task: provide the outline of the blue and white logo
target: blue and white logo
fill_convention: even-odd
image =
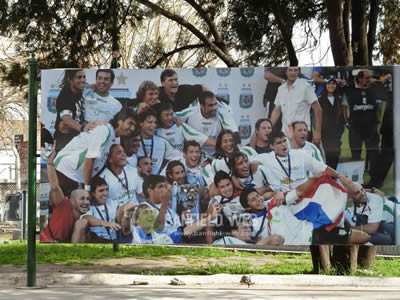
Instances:
[[[231,71],[231,69],[229,68],[217,68],[216,71],[217,71],[217,75],[219,75],[221,77],[226,77],[230,75]]]
[[[247,68],[240,68],[240,72],[242,76],[248,78],[253,76],[255,71],[255,68],[253,67],[249,67]]]
[[[239,103],[240,107],[244,109],[248,109],[252,107],[253,103],[253,96],[252,91],[250,87],[246,87],[244,86],[241,90],[239,99]]]
[[[246,139],[250,138],[252,132],[251,122],[249,116],[246,117],[248,118],[243,118],[243,115],[240,121],[238,129],[239,129],[239,132],[241,139]]]
[[[48,93],[47,100],[47,107],[49,112],[52,113],[57,113],[56,106],[56,101],[58,96],[60,92],[60,89],[50,89]]]
[[[204,77],[207,73],[207,68],[194,68],[193,67],[192,72],[195,77]]]
[[[216,96],[220,98],[221,98],[225,99],[228,104],[230,103],[230,96],[228,87],[226,83],[225,84],[225,85],[220,84],[217,90]]]

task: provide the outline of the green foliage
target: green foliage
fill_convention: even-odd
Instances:
[[[101,1],[94,0],[86,1],[75,1],[19,0],[7,5],[0,16],[0,35],[11,37],[17,36],[21,46],[17,49],[17,55],[28,56],[25,54],[33,52],[40,53],[39,62],[43,68],[84,67],[92,67],[91,55],[100,51],[111,50],[113,41],[118,40],[119,28],[133,19],[142,17],[133,1],[119,1],[115,0]]]
[[[264,1],[260,0],[254,1],[244,1],[230,0],[228,3],[229,17],[224,21],[225,33],[225,37],[236,49],[244,52],[245,61],[251,65],[259,65],[260,63],[268,65],[279,65],[288,60],[287,44],[291,42],[293,28],[295,24],[300,24],[318,16],[322,6],[321,1],[309,0],[293,1],[289,0],[281,1],[276,0]],[[283,30],[287,31],[288,36],[283,36]]]
[[[4,79],[8,81],[11,87],[12,86],[23,86],[27,84],[28,84],[28,77],[27,79],[28,70],[27,65],[22,65],[16,62],[14,62],[8,67],[10,68],[7,68],[3,65],[1,68],[2,72],[6,74],[5,75]]]

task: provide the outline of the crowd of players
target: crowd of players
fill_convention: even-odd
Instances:
[[[362,143],[366,145],[370,163],[371,180],[382,181],[382,174],[375,170],[379,152],[371,141],[377,127],[370,127],[380,120],[379,104],[391,97],[379,97],[370,81],[370,72],[362,69],[356,78],[356,85],[347,87],[345,82],[330,76],[323,80],[321,69],[314,72],[316,88],[299,76],[299,67],[289,67],[281,74],[266,68],[267,90],[276,85],[269,111],[270,118],[259,119],[255,125],[255,133],[249,145],[241,145],[238,128],[230,105],[203,85],[180,85],[176,71],[167,68],[161,74],[161,87],[150,81],[143,81],[139,87],[135,99],[116,99],[109,93],[114,81],[114,72],[109,69],[97,69],[95,83],[87,83],[84,69],[66,70],[56,104],[57,114],[55,137],[42,142],[47,151],[47,169],[50,186],[49,203],[51,214],[48,224],[41,234],[41,242],[111,242],[118,240],[123,243],[142,244],[202,243],[215,244],[275,244],[298,245],[333,243],[337,244],[358,243],[392,244],[393,216],[384,216],[384,206],[394,208],[378,189],[368,190],[335,171],[339,159],[342,133],[346,125],[350,130],[350,143],[353,159],[360,159]],[[343,185],[353,203],[345,212],[345,217],[321,222],[321,218],[298,218],[290,208],[322,178],[332,182],[334,177]],[[310,109],[314,112],[315,130],[311,133]],[[385,90],[391,93],[391,77],[387,76]],[[347,92],[338,94],[339,86]],[[323,93],[317,97],[320,85]],[[266,96],[271,98],[271,91],[267,91]],[[321,208],[316,214],[325,214]],[[364,76],[369,77],[363,86]]]

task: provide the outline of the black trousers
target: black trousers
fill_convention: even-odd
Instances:
[[[369,172],[371,177],[377,176],[378,166],[377,167],[379,152],[379,143],[380,137],[377,130],[377,124],[372,129],[367,132],[361,132],[355,129],[354,127],[350,128],[349,137],[349,142],[352,156],[352,160],[361,160],[361,155],[363,143],[365,144],[366,149],[368,157],[370,161],[370,170]]]
[[[321,136],[321,140],[323,149],[325,154],[326,164],[330,167],[334,169],[336,169],[339,159],[341,151],[341,136],[343,135],[336,133],[338,132],[330,132],[325,130],[325,132],[323,129]]]

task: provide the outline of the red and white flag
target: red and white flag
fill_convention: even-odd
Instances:
[[[306,220],[312,223],[315,229],[323,226],[327,226],[325,230],[329,231],[338,225],[342,222],[347,200],[347,191],[329,175],[327,173],[319,179],[313,187],[313,188],[306,192],[304,196],[296,201],[294,204],[289,206],[292,213],[300,220]]]

